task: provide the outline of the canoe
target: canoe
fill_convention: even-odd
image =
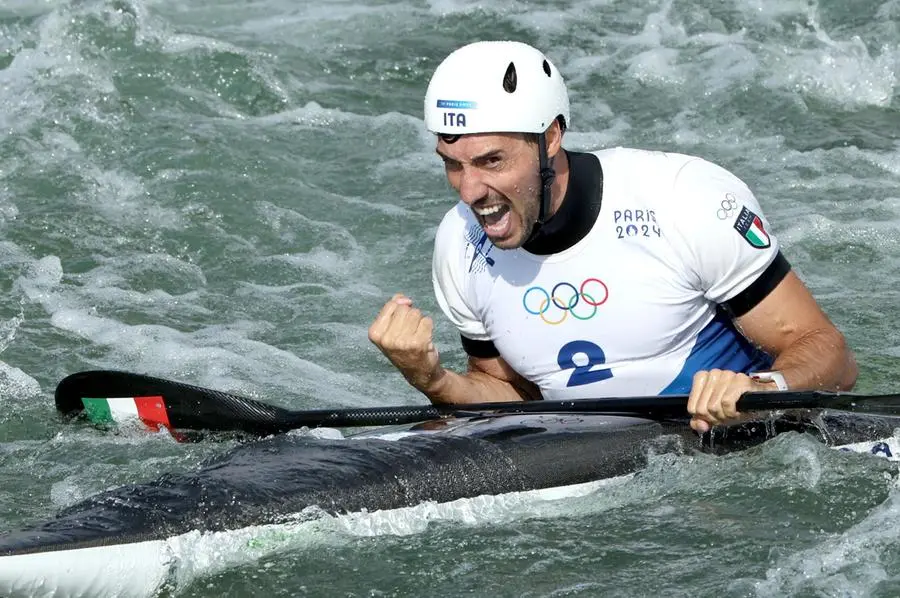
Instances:
[[[808,434],[830,447],[892,456],[900,449],[892,436],[900,418],[815,410],[788,412],[775,419],[719,427],[701,438],[682,420],[660,420],[596,414],[522,414],[443,419],[400,428],[387,428],[338,439],[297,433],[283,434],[243,445],[213,459],[194,472],[164,475],[153,481],[129,485],[99,494],[63,510],[51,519],[0,535],[0,596],[150,596],[168,584],[177,584],[187,558],[200,542],[223,543],[228,536],[235,551],[231,561],[255,557],[272,539],[324,514],[341,514],[405,509],[423,503],[444,504],[466,498],[528,492],[545,493],[564,487],[574,492],[595,491],[598,484],[632,474],[646,464],[649,453],[704,451],[718,454],[749,448],[785,431]]]

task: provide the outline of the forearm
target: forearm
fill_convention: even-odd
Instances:
[[[835,330],[817,330],[799,338],[786,348],[775,360],[773,369],[782,371],[789,388],[798,390],[817,389],[833,391],[840,390],[852,390],[857,377],[858,369],[855,359],[842,334]]]
[[[440,373],[436,376],[428,387],[420,390],[435,404],[466,404],[486,402],[506,402],[541,399],[540,394],[534,386],[523,381],[517,385],[514,381],[505,380],[471,367],[464,375],[444,368]]]

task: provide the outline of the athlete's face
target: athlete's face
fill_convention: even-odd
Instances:
[[[443,160],[449,182],[463,200],[472,210],[491,242],[498,248],[505,249],[520,247],[529,237],[539,215],[540,185],[537,144],[527,141],[523,134],[485,133],[462,135],[449,144],[439,135],[436,151]]]

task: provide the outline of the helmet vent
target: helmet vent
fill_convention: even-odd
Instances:
[[[547,60],[543,60],[543,69],[545,73],[548,77],[551,77],[551,69],[549,64]]]
[[[503,79],[503,88],[506,92],[511,93],[515,92],[517,85],[517,75],[515,66],[513,62],[510,62]]]

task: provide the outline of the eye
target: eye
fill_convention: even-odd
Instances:
[[[486,158],[484,164],[489,168],[495,168],[499,167],[502,163],[502,159],[498,156],[491,156]]]
[[[445,168],[449,170],[459,168],[460,165],[458,161],[448,158],[449,157],[440,156]]]

